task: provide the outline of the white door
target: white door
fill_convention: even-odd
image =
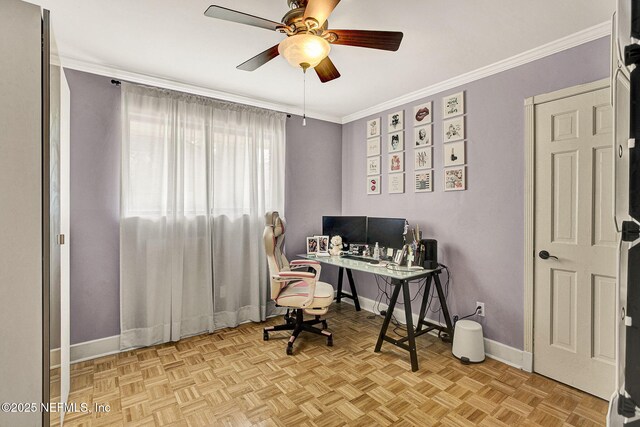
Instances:
[[[613,216],[613,187],[612,112],[609,97],[609,88],[598,90],[536,105],[535,116],[536,183],[535,210],[534,371],[608,400],[615,388],[616,264],[617,236]],[[547,251],[551,257],[545,259],[543,251]]]

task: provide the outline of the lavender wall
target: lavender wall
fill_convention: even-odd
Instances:
[[[609,38],[603,38],[531,63],[429,97],[343,126],[342,213],[348,215],[406,217],[412,225],[419,224],[426,236],[439,240],[440,261],[451,268],[450,305],[452,313],[467,314],[473,311],[476,301],[485,302],[487,315],[483,322],[486,337],[517,348],[523,349],[523,300],[524,176],[524,98],[604,78],[609,72]],[[405,138],[411,142],[413,137],[413,105],[430,100],[434,101],[434,193],[417,193],[413,192],[413,148],[410,143],[405,151],[405,194],[387,194],[387,173],[382,174],[382,195],[367,196],[365,187],[366,121],[382,116],[382,129],[386,130],[388,113],[404,109],[406,117]],[[443,193],[443,159],[441,97],[461,90],[466,90],[467,171],[467,191]],[[375,281],[365,275],[357,274],[358,291],[363,297],[377,298]],[[382,171],[387,169],[386,145],[383,139]],[[419,308],[416,300],[414,312]]]
[[[340,215],[342,202],[342,125],[307,118],[307,126],[303,127],[301,117],[294,116],[287,120],[286,132],[287,136],[285,209],[288,226],[286,242],[286,248],[289,258],[306,251],[306,237],[321,233],[322,215]]]
[[[119,334],[119,256],[120,126],[120,90],[110,83],[110,78],[72,70],[66,70],[71,92],[71,231],[72,238],[71,253],[71,344],[112,336]],[[305,251],[305,236],[319,233],[322,214],[341,214],[341,185],[342,125],[308,119],[306,127],[302,127],[300,117],[294,116],[287,121],[285,212],[289,227],[287,246],[290,255]]]
[[[287,120],[286,132],[287,136],[285,206],[285,211],[287,223],[286,252],[289,259],[295,259],[295,254],[306,253],[306,237],[322,233],[322,215],[340,215],[342,200],[342,125],[313,119],[307,119],[307,125],[302,127],[302,117],[293,116]],[[326,265],[322,270],[321,279],[330,283],[335,282],[338,270]]]
[[[72,70],[65,70],[71,93],[71,272],[70,280],[71,314],[71,344],[119,335],[119,241],[120,141],[121,137],[120,114],[120,90],[109,83],[110,79]]]

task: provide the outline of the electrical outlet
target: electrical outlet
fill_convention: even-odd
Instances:
[[[482,302],[476,302],[477,314],[478,316],[485,317],[485,304]]]

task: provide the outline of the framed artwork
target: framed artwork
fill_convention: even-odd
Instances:
[[[443,97],[442,101],[443,111],[443,119],[445,119],[456,116],[464,114],[465,110],[464,97],[464,91],[447,96]]]
[[[329,236],[313,236],[318,239],[318,244],[317,249],[318,247],[317,253],[320,254],[328,254],[329,248]]]
[[[388,152],[396,152],[404,150],[404,132],[400,132],[392,133],[388,135]]]
[[[367,178],[367,194],[372,195],[376,195],[381,193],[380,186],[380,176],[373,176]]]
[[[432,102],[428,102],[423,104],[415,106],[414,109],[414,126],[416,126],[432,122]]]
[[[457,141],[459,142],[454,142],[443,145],[444,163],[443,161],[444,167],[460,166],[466,163],[465,147],[466,143],[465,141]]]
[[[426,170],[428,171],[415,172],[415,181],[414,192],[433,192],[433,170]]]
[[[389,173],[402,172],[404,171],[404,153],[395,153],[389,155],[389,166],[388,171]]]
[[[443,142],[445,143],[459,140],[463,140],[465,137],[465,123],[464,116],[460,116],[449,120],[443,121]]]
[[[453,191],[466,190],[466,167],[456,167],[454,168],[444,169],[444,191]]]
[[[388,133],[399,131],[404,129],[404,110],[402,110],[388,115]]]
[[[404,193],[404,173],[399,173],[395,174],[389,174],[389,194],[395,194]]]
[[[319,242],[319,238],[317,237],[308,237],[306,238],[307,246],[307,254],[310,255],[314,255],[318,253]]]
[[[420,126],[414,128],[414,141],[416,147],[423,146],[428,146],[432,145],[432,125],[428,125]]]
[[[415,170],[425,169],[429,169],[433,168],[432,150],[431,146],[426,148],[416,148],[414,153],[415,157],[415,162],[414,166]]]
[[[380,136],[381,126],[381,120],[378,116],[378,118],[371,120],[367,122],[367,138],[370,138]]]
[[[380,175],[380,157],[378,156],[376,157],[371,157],[367,158],[367,175],[369,176],[376,175]]]
[[[381,139],[382,138],[378,137],[376,138],[368,139],[367,142],[367,156],[379,156],[381,153]]]

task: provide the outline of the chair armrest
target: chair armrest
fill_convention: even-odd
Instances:
[[[309,272],[304,272],[284,271],[276,274],[272,276],[273,280],[281,282],[286,282],[301,281],[305,282],[308,286],[308,292],[307,297],[303,303],[300,308],[308,308],[313,302],[315,294],[316,282],[315,277],[317,276],[313,273]]]
[[[319,281],[321,270],[321,263],[317,261],[302,259],[304,260],[296,260],[290,261],[290,268],[295,269],[304,267],[311,268],[315,271],[315,279]]]
[[[283,271],[276,274],[272,277],[277,280],[283,280],[287,281],[294,280],[314,279],[317,274],[309,272],[287,271]]]

